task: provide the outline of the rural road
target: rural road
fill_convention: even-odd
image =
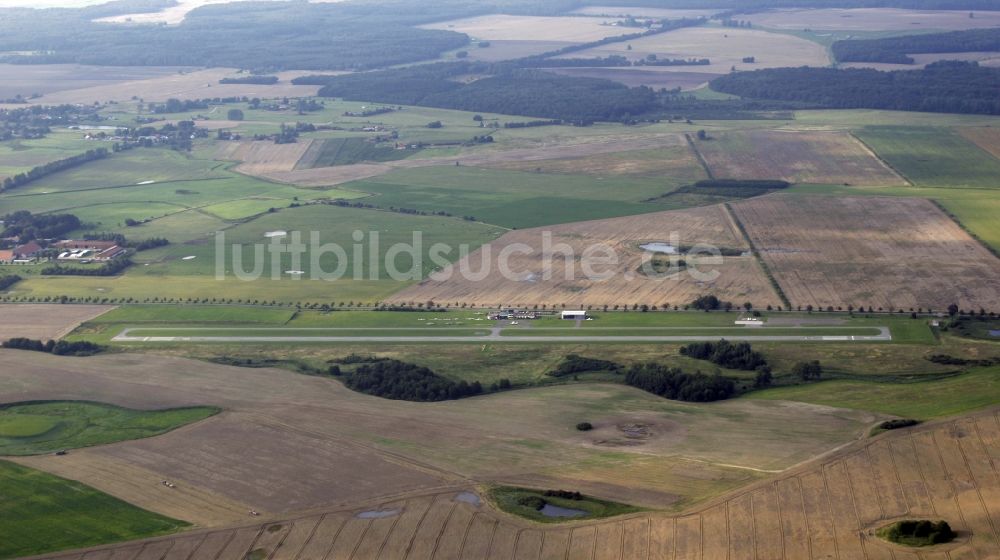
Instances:
[[[445,342],[451,343],[514,342],[540,342],[563,343],[598,342],[631,342],[654,343],[715,341],[723,338],[734,341],[759,342],[862,342],[891,341],[892,337],[888,327],[878,327],[880,334],[867,336],[851,335],[729,335],[698,335],[652,336],[631,335],[615,336],[502,336],[496,328],[487,336],[263,336],[129,336],[131,331],[144,329],[125,329],[111,340],[118,342],[211,342],[231,343],[252,342],[325,342],[338,343],[342,342],[361,343],[422,343]],[[189,332],[197,329],[182,329]]]

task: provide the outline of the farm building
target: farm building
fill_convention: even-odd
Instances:
[[[565,320],[585,320],[587,317],[587,312],[584,310],[565,310],[561,312],[561,318]]]
[[[53,244],[53,248],[60,250],[58,260],[75,260],[88,259],[96,261],[108,261],[125,253],[128,249],[118,246],[114,241],[83,240],[65,240]]]
[[[737,319],[734,323],[739,326],[743,326],[756,327],[763,326],[763,322],[760,318],[752,317],[745,317]]]
[[[25,263],[30,262],[43,252],[43,247],[33,240],[29,242],[15,247],[12,250],[0,251],[0,262],[13,263]]]

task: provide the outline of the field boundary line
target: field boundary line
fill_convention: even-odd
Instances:
[[[751,251],[779,299],[784,304],[786,309],[792,310],[792,304],[757,248],[746,228],[733,209],[729,202],[727,202],[722,205],[725,211],[736,226],[747,243]]]
[[[695,143],[691,137],[690,133],[684,133],[684,136],[690,149],[691,149],[702,168],[706,174],[709,180],[715,179],[714,175],[700,151],[697,148]]]
[[[848,135],[861,145],[868,153],[885,167],[892,172],[902,180],[906,186],[916,186],[911,179],[910,179],[898,169],[882,157],[869,145],[852,131],[848,131]]]
[[[1000,251],[992,246],[980,237],[965,224],[953,213],[937,199],[927,199],[961,229],[988,252],[1000,260]]]

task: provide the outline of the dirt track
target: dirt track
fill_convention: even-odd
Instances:
[[[1000,518],[1000,420],[994,411],[942,423],[888,433],[852,446],[827,458],[744,489],[697,510],[673,517],[650,512],[610,520],[549,526],[533,524],[495,512],[491,507],[457,501],[455,490],[282,520],[274,519],[239,528],[202,532],[46,557],[70,560],[101,558],[139,560],[173,558],[241,560],[253,552],[259,557],[291,560],[336,559],[550,559],[634,560],[743,558],[748,559],[924,559],[997,558],[1000,554],[997,529]],[[907,549],[887,544],[871,534],[871,530],[901,517],[947,519],[960,535],[955,543],[924,549]],[[358,511],[395,509],[398,513],[379,519],[361,519]]]

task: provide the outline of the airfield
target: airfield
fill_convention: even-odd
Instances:
[[[776,559],[954,560],[1000,558],[1000,409],[1000,117],[872,110],[763,110],[747,121],[671,115],[656,122],[522,125],[539,117],[316,98],[319,87],[292,83],[309,70],[280,71],[276,85],[218,83],[244,74],[234,68],[1,65],[0,98],[39,93],[28,105],[97,104],[101,127],[130,126],[147,117],[155,127],[190,120],[208,133],[188,151],[137,147],[0,192],[0,213],[74,214],[83,224],[67,237],[112,234],[134,241],[162,237],[170,244],[132,253],[132,266],[113,276],[46,274],[48,263],[0,264],[0,274],[23,278],[0,292],[0,341],[18,337],[98,343],[105,351],[85,358],[0,348],[0,496],[0,557],[79,560],[550,559]],[[711,58],[707,66],[557,67],[545,71],[672,89],[703,100],[726,97],[704,85],[718,75],[757,68],[831,65],[829,45],[839,38],[997,26],[997,13],[935,10],[771,10],[744,16],[753,27],[733,28],[715,22],[569,53],[565,57]],[[621,35],[627,17],[700,17],[712,11],[590,6],[562,16],[490,15],[429,23],[428,28],[466,32],[469,60],[500,61]],[[253,248],[301,231],[349,248],[355,231],[380,233],[382,247],[362,243],[367,262],[348,262],[342,279],[313,279],[331,260],[280,261],[276,277],[244,282],[225,260],[219,280],[217,234],[253,258]],[[428,403],[386,399],[351,390],[332,370],[357,361],[397,360],[429,369],[443,380],[498,387],[472,397]],[[504,510],[493,497],[498,487],[571,490],[620,506],[627,513],[591,518],[526,518]],[[55,126],[44,137],[0,142],[0,180],[113,142],[84,129]],[[624,371],[645,363],[731,380],[734,398],[707,403],[670,400],[625,384]],[[947,519],[960,535],[953,543],[916,550],[888,544],[873,533],[891,521],[916,517]],[[766,358],[774,383],[758,386],[757,373],[683,355],[686,343],[747,342]],[[709,281],[683,273],[659,280],[639,272],[650,244],[670,247],[666,255],[718,273]],[[555,266],[603,265],[610,279],[545,277],[545,236],[572,252]],[[152,113],[149,105],[170,99],[235,98],[180,113]],[[515,246],[532,250],[509,260],[518,274],[467,275]],[[611,361],[622,369],[553,374],[571,355]],[[737,190],[696,185],[721,179],[787,181],[785,188]],[[177,25],[200,0],[142,17]],[[614,264],[589,263],[582,253],[596,244],[615,249]],[[414,255],[392,256],[386,247],[410,241],[417,230],[426,244]],[[441,264],[429,262],[434,242],[465,246]],[[307,125],[294,143],[277,144],[268,136],[297,123]],[[795,370],[813,360],[823,363],[820,379],[802,379]],[[418,261],[414,278],[391,279],[388,269]],[[708,294],[721,299],[720,309],[699,312],[692,304]],[[535,319],[490,319],[506,307],[536,315]],[[709,244],[725,254],[711,262],[691,250]],[[882,421],[919,420],[914,427],[882,431]],[[954,53],[990,65],[999,53]],[[589,320],[561,320],[563,310],[585,310]],[[313,111],[296,110],[297,98],[323,103]],[[919,54],[915,68],[937,59]],[[753,316],[762,326],[735,324]]]

